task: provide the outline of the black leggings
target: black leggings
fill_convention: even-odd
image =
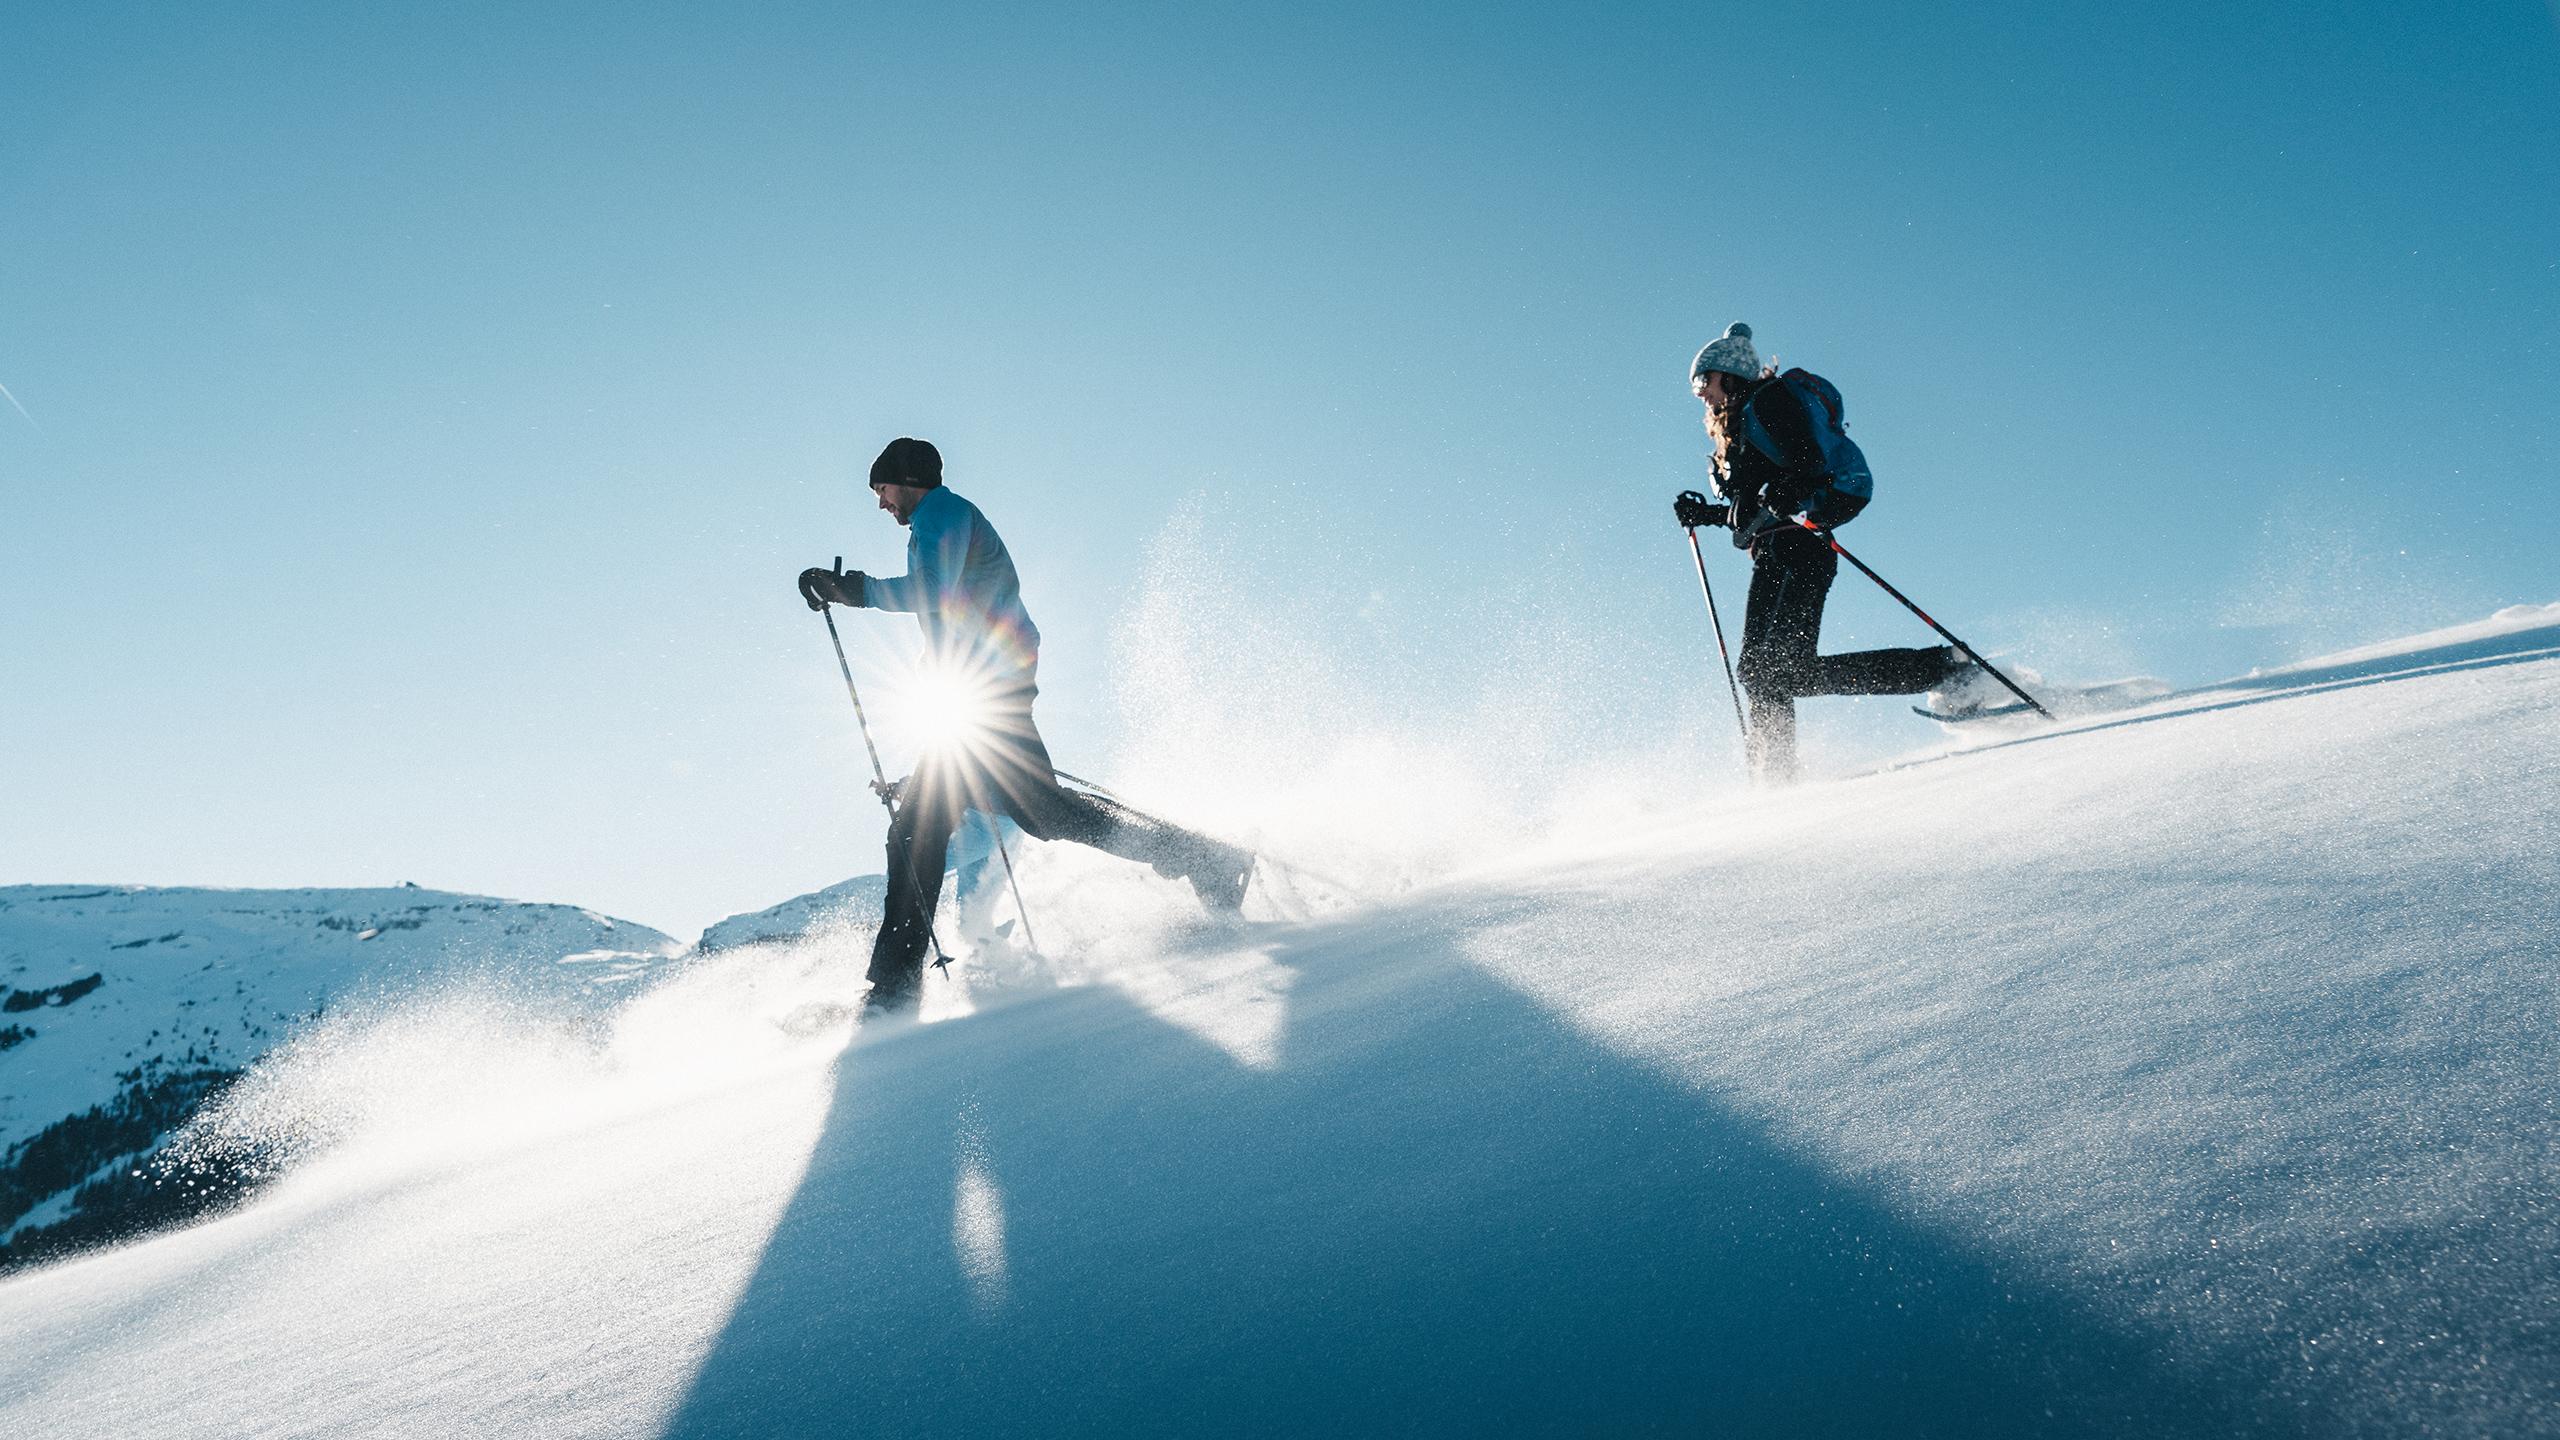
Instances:
[[[1057,782],[1045,744],[1031,720],[1032,687],[1005,695],[982,736],[927,754],[902,787],[887,838],[886,897],[869,973],[875,996],[885,1000],[911,996],[919,984],[940,896],[950,840],[968,811],[1007,816],[1035,838],[1072,841],[1153,866],[1161,875],[1186,876],[1227,859],[1212,841],[1131,813],[1102,797],[1067,790]]]
[[[1837,574],[1838,560],[1827,544],[1810,532],[1791,528],[1770,534],[1756,545],[1737,672],[1750,702],[1749,751],[1755,775],[1774,780],[1793,779],[1797,770],[1795,698],[1820,695],[1919,694],[1939,686],[1954,668],[1954,653],[1946,647],[1882,649],[1825,656],[1818,653],[1819,629],[1827,594]]]

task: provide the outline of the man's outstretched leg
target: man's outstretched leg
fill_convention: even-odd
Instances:
[[[1225,914],[1240,910],[1254,860],[1251,852],[1133,812],[1103,797],[1071,791],[1054,785],[1039,809],[1038,823],[1016,816],[1027,832],[1044,839],[1064,839],[1091,846],[1114,856],[1148,865],[1160,875],[1187,880],[1206,908]]]
[[[1187,880],[1208,909],[1230,913],[1240,909],[1254,858],[1249,852],[1138,814],[1101,797],[1068,790],[1057,781],[1052,761],[1031,717],[1032,687],[1013,692],[987,729],[992,738],[981,755],[982,790],[1032,837],[1084,844],[1149,866],[1162,876]]]

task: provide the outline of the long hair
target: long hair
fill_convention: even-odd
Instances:
[[[1729,447],[1737,441],[1743,411],[1751,394],[1763,383],[1779,374],[1776,364],[1765,364],[1758,378],[1747,381],[1727,373],[1729,383],[1724,404],[1707,407],[1704,424],[1713,445],[1711,470],[1719,495],[1728,499],[1732,498],[1727,482],[1730,474]]]

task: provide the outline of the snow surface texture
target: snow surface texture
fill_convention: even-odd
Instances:
[[[0,1282],[0,1432],[53,1435],[1481,1433],[2560,1435],[2560,1078],[2553,1065],[2560,869],[2560,607],[2548,607],[1835,783],[1724,800],[1684,821],[1543,850],[1314,922],[1205,923],[1155,878],[1047,845],[1017,855],[1052,961],[971,962],[929,988],[924,1022],[800,1038],[780,1019],[859,994],[859,948],[822,936],[702,956],[634,997],[588,1035],[511,1034],[499,1006],[424,1003],[336,1046],[296,1047],[239,1089],[242,1125],[277,1125],[370,1075],[388,1095],[249,1209],[195,1229]]]
[[[360,1014],[398,1008],[397,999],[436,985],[499,997],[519,1016],[544,1007],[586,1012],[680,948],[656,931],[567,906],[531,904],[412,888],[272,891],[91,886],[0,887],[0,1030],[11,1037],[0,1061],[0,1245],[75,1218],[77,1187],[129,1174],[208,1091],[215,1091],[325,1008]]]

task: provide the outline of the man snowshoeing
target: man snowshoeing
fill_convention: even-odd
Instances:
[[[1797,774],[1795,699],[1825,695],[1919,694],[1970,684],[1978,669],[1951,646],[1882,649],[1824,656],[1818,653],[1820,618],[1839,563],[1829,543],[1796,521],[1826,501],[1839,502],[1835,472],[1799,386],[1760,363],[1747,325],[1736,323],[1697,354],[1691,369],[1692,392],[1705,404],[1704,424],[1715,445],[1714,482],[1723,504],[1686,492],[1675,501],[1675,516],[1682,526],[1729,526],[1736,546],[1749,552],[1754,563],[1736,672],[1750,705],[1745,742],[1755,779],[1787,783]],[[1852,515],[1865,499],[1863,484],[1840,507]]]
[[[1249,853],[1127,811],[1104,798],[1063,788],[1032,718],[1040,637],[1021,601],[1017,572],[1003,542],[978,508],[943,486],[940,453],[926,441],[900,437],[872,465],[869,481],[880,507],[910,531],[907,575],[891,578],[814,568],[801,572],[799,590],[813,611],[832,603],[915,614],[926,643],[925,665],[947,686],[972,698],[967,734],[947,735],[894,790],[895,808],[887,839],[887,891],[870,969],[869,1011],[910,1009],[918,998],[951,836],[969,810],[1007,816],[1036,838],[1077,841],[1188,880],[1205,905],[1228,912],[1240,907],[1253,857]]]

